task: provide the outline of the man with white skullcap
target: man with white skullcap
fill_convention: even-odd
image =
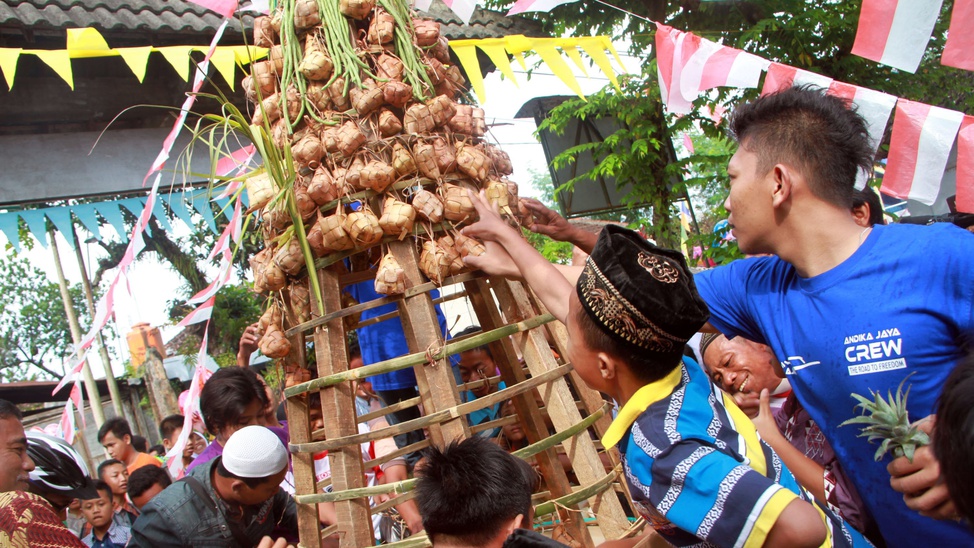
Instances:
[[[176,482],[155,497],[143,508],[142,513],[133,525],[130,546],[155,548],[218,545],[233,548],[251,548],[277,528],[297,536],[297,514],[293,499],[279,486],[288,470],[288,452],[276,435],[263,426],[248,426],[235,432],[226,443],[222,456],[197,467],[184,479]]]

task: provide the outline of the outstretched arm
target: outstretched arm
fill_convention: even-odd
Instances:
[[[579,229],[570,223],[566,219],[537,200],[530,198],[523,198],[522,201],[525,206],[533,215],[535,221],[528,226],[531,231],[548,236],[555,240],[569,242],[576,246],[586,253],[591,254],[599,235]]]
[[[466,263],[475,268],[481,268],[492,274],[499,274],[490,268],[492,248],[490,242],[497,244],[508,254],[524,280],[537,295],[556,319],[564,322],[567,318],[569,297],[574,285],[554,266],[550,263],[522,237],[518,231],[506,224],[488,202],[483,194],[469,193],[479,215],[479,221],[463,229],[463,234],[485,241],[487,253],[479,257],[469,256],[464,259]]]

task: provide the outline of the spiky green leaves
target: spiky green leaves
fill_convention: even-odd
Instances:
[[[907,408],[907,400],[911,385],[903,392],[903,386],[912,373],[900,382],[895,395],[888,391],[888,399],[884,399],[880,392],[870,390],[873,400],[858,394],[850,394],[859,403],[855,406],[862,409],[862,414],[844,422],[840,426],[855,424],[865,425],[858,437],[867,437],[869,442],[880,441],[880,445],[874,456],[875,461],[881,460],[886,453],[892,452],[894,459],[904,455],[912,462],[916,449],[930,443],[929,436],[910,423]]]

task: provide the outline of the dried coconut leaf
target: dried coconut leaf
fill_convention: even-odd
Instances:
[[[444,64],[435,58],[425,58],[425,69],[431,82],[435,86],[443,81],[447,76],[446,74],[447,70]]]
[[[404,108],[408,102],[412,99],[413,95],[412,86],[404,82],[392,80],[382,85],[384,101],[391,106],[398,108]]]
[[[376,9],[369,27],[368,38],[369,42],[373,44],[387,44],[393,41],[394,37],[395,21],[392,15],[380,8]]]
[[[291,346],[290,342],[279,327],[272,327],[265,332],[258,345],[262,354],[272,359],[283,358],[289,355],[291,350]]]
[[[267,247],[251,257],[249,261],[254,278],[254,284],[253,288],[256,293],[265,294],[270,291],[267,286],[265,272],[268,260],[270,259],[270,250]]]
[[[297,237],[291,237],[286,244],[281,246],[274,255],[274,261],[281,269],[285,273],[292,276],[296,276],[305,267],[301,246]]]
[[[484,245],[476,239],[468,237],[458,232],[454,239],[456,248],[462,258],[466,257],[470,255],[475,256],[480,256],[487,252]]]
[[[366,188],[372,189],[377,193],[382,193],[396,180],[396,172],[392,167],[384,162],[377,160],[372,160],[362,169],[361,176],[361,185]]]
[[[319,138],[313,133],[308,132],[298,141],[292,147],[292,154],[295,161],[300,166],[316,169],[324,152]]]
[[[284,208],[282,203],[278,202],[273,209],[265,209],[262,213],[262,221],[267,225],[278,231],[282,231],[292,224],[292,220],[290,215]]]
[[[393,80],[402,80],[405,67],[402,61],[393,55],[384,53],[379,55],[376,61],[377,76],[384,79]]]
[[[272,125],[271,134],[272,139],[276,147],[283,150],[291,141],[291,136],[290,129],[283,118],[278,120]]]
[[[440,188],[443,193],[444,215],[445,218],[456,223],[476,220],[477,216],[476,210],[466,188],[448,183],[444,183]]]
[[[356,20],[365,20],[375,7],[375,0],[340,0],[339,7],[341,13],[346,16]]]
[[[456,107],[456,112],[452,118],[448,121],[447,125],[454,132],[465,135],[474,135],[473,106],[458,104]]]
[[[455,246],[455,241],[448,233],[436,240],[437,245],[439,246],[450,260],[449,273],[450,275],[454,275],[458,274],[464,270],[465,266],[458,251]]]
[[[365,167],[365,163],[361,156],[356,156],[345,171],[344,178],[344,184],[355,190],[362,190],[366,189],[362,182],[362,171]]]
[[[402,123],[394,113],[388,109],[382,108],[379,112],[378,121],[377,125],[381,136],[387,138],[402,132],[403,127]]]
[[[324,247],[323,236],[319,223],[316,220],[307,231],[306,238],[310,248],[314,256],[319,258],[325,255],[329,251]]]
[[[273,45],[268,52],[268,60],[272,65],[275,75],[279,77],[283,74],[284,64],[283,50],[281,45]]]
[[[278,81],[274,66],[271,61],[266,60],[256,62],[252,64],[252,75],[254,87],[259,91],[261,96],[268,96],[273,94],[277,89],[278,85]]]
[[[432,118],[436,127],[445,125],[457,112],[455,103],[448,97],[444,95],[439,95],[428,103],[428,107]]]
[[[336,153],[340,151],[339,140],[339,128],[330,126],[322,130],[320,134],[320,139],[324,150],[330,153]]]
[[[397,260],[391,253],[386,253],[380,261],[376,274],[374,285],[376,292],[385,295],[393,295],[405,293],[405,272]]]
[[[417,103],[409,107],[406,111],[404,117],[404,126],[407,132],[413,134],[423,134],[431,132],[435,126],[435,122],[427,106],[421,103]]]
[[[438,180],[441,176],[435,154],[435,148],[430,144],[419,140],[413,147],[413,157],[417,167],[423,175],[431,179]]]
[[[245,180],[244,184],[246,188],[251,209],[256,210],[264,208],[273,198],[278,193],[275,185],[267,173],[265,172],[250,177]]]
[[[393,236],[402,239],[412,231],[417,213],[415,208],[411,205],[395,198],[389,195],[383,204],[383,211],[379,221],[380,226],[386,235]]]
[[[472,110],[472,116],[474,124],[474,131],[473,136],[478,137],[483,137],[486,132],[485,114],[483,109],[475,107]]]
[[[295,122],[300,113],[302,105],[302,99],[299,91],[295,84],[291,83],[288,87],[285,93],[287,113],[292,124]]]
[[[484,151],[489,158],[490,158],[493,170],[498,174],[502,176],[507,176],[513,174],[513,165],[508,154],[500,148],[494,145],[484,144]]]
[[[350,95],[352,99],[352,105],[360,117],[364,117],[381,107],[384,101],[383,90],[378,88],[367,90],[359,90],[355,89],[351,90]]]
[[[322,164],[316,169],[308,188],[308,193],[312,200],[319,206],[323,205],[337,199],[340,195],[339,188],[336,184],[331,172],[326,166]]]
[[[441,137],[438,137],[433,140],[432,144],[434,151],[434,155],[438,169],[441,174],[454,173],[457,168],[457,157],[452,146],[449,145],[446,140]]]
[[[265,120],[269,125],[281,118],[280,98],[278,92],[261,101],[260,105],[255,109],[252,124],[263,127]]]
[[[363,248],[371,246],[381,241],[383,234],[382,228],[380,227],[378,218],[370,211],[364,208],[348,214],[345,221],[345,228],[357,248]]]
[[[305,99],[320,112],[328,110],[331,105],[330,97],[326,91],[324,83],[320,82],[308,82],[306,87],[305,94]]]
[[[335,214],[329,216],[321,217],[318,222],[319,227],[322,233],[322,241],[324,248],[328,251],[340,251],[354,248],[354,243],[344,227],[345,216],[341,214]]]
[[[448,39],[444,36],[440,35],[437,41],[426,53],[431,56],[444,63],[451,63],[449,43]]]
[[[507,185],[509,197],[509,203],[512,207],[517,205],[519,201],[518,188],[518,184],[506,178],[502,178],[501,181]]]
[[[412,155],[406,146],[402,143],[397,141],[393,147],[393,160],[392,164],[397,173],[401,177],[409,176],[416,173],[418,169]]]
[[[421,189],[414,194],[412,200],[412,205],[416,210],[417,214],[433,223],[438,223],[442,221],[444,213],[444,206],[442,201],[433,193],[425,189]]]
[[[277,36],[280,36],[283,20],[283,14],[280,5],[278,9],[271,14],[271,26]]]
[[[486,154],[485,154],[472,145],[468,145],[458,142],[456,145],[457,150],[456,157],[457,166],[459,171],[478,181],[485,181],[488,177],[490,166],[490,161]]]
[[[344,77],[338,76],[327,88],[327,90],[332,102],[337,110],[342,111],[348,110],[351,106],[345,90],[346,83]]]
[[[317,0],[296,0],[294,6],[294,25],[296,29],[308,29],[319,25],[321,21]]]
[[[422,247],[422,251],[420,255],[419,265],[424,274],[433,282],[438,285],[442,284],[444,279],[449,276],[452,259],[443,248],[432,241],[425,241]]]
[[[277,40],[277,33],[274,29],[270,16],[261,16],[254,19],[253,44],[258,47],[267,48],[274,46]]]
[[[306,43],[305,54],[299,65],[298,69],[307,80],[323,81],[327,80],[333,73],[334,65],[331,59],[328,55],[325,50],[315,38],[309,37]]]
[[[295,316],[294,321],[295,325],[303,324],[311,319],[311,296],[307,278],[293,283],[289,286],[289,297],[291,309]]]
[[[508,185],[502,181],[492,180],[487,183],[485,190],[485,194],[488,201],[493,206],[503,215],[510,217],[514,216],[510,206]]]
[[[256,103],[258,99],[256,91],[254,85],[254,81],[252,75],[246,75],[241,81],[241,86],[244,92],[246,99],[251,103]]]
[[[308,191],[311,177],[307,177],[299,175],[294,185],[294,197],[296,206],[302,219],[306,221],[313,217],[318,212],[318,206],[311,197]]]
[[[340,153],[346,157],[350,157],[365,143],[367,138],[355,122],[350,120],[344,123],[338,131],[338,148]]]
[[[415,31],[415,40],[417,45],[421,47],[426,47],[435,45],[440,37],[440,24],[435,21],[427,19],[413,19],[413,23]]]

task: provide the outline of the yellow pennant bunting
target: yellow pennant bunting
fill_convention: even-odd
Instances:
[[[506,77],[518,86],[518,83],[509,61],[507,52],[505,48],[503,39],[484,39],[479,46],[488,56],[494,64],[501,72]]]
[[[557,43],[562,49],[582,72],[587,77],[589,76],[580,54],[573,40],[561,40]]]
[[[486,94],[482,75],[477,56],[476,45],[459,44],[461,45],[451,44],[451,47],[456,54],[460,62],[463,67],[472,87],[481,103],[486,102]]]
[[[242,66],[263,58],[267,56],[269,49],[253,46],[239,45],[241,46],[225,46],[234,52],[236,60],[236,62]]]
[[[573,90],[580,98],[585,99],[584,94],[569,66],[565,63],[560,54],[555,48],[553,42],[542,39],[534,39],[534,49],[541,57],[554,74]]]
[[[67,44],[66,48],[70,53],[71,58],[103,57],[107,54],[113,54],[112,49],[108,45],[103,36],[94,28],[74,28],[72,29],[67,29]]]
[[[214,53],[210,60],[211,63],[222,76],[229,85],[231,90],[235,90],[235,84],[234,80],[235,72],[235,55],[234,51],[227,49],[217,49]]]
[[[189,82],[190,64],[190,54],[197,46],[169,46],[155,49],[159,51],[185,82]]]
[[[527,66],[522,55],[523,53],[532,49],[532,41],[522,35],[513,35],[504,37],[507,51],[513,55],[518,61],[522,68],[522,69],[527,70]]]
[[[116,50],[141,84],[144,80],[147,68],[148,59],[154,48],[150,46],[142,47],[118,48]]]
[[[604,51],[604,48],[599,37],[592,37],[588,38],[582,38],[578,40],[578,45],[583,48],[590,57],[609,78],[615,88],[621,91],[617,78],[609,60]]]
[[[8,90],[11,89],[14,83],[17,63],[22,50],[21,48],[0,48],[0,69],[2,71],[7,84]]]
[[[31,53],[35,55],[56,72],[69,86],[74,91],[73,76],[70,58],[68,50],[26,50],[22,53]]]
[[[615,58],[620,68],[624,68],[624,65],[618,53],[615,49],[610,39],[606,36],[600,36],[598,37],[604,49],[608,49],[612,54]]]

